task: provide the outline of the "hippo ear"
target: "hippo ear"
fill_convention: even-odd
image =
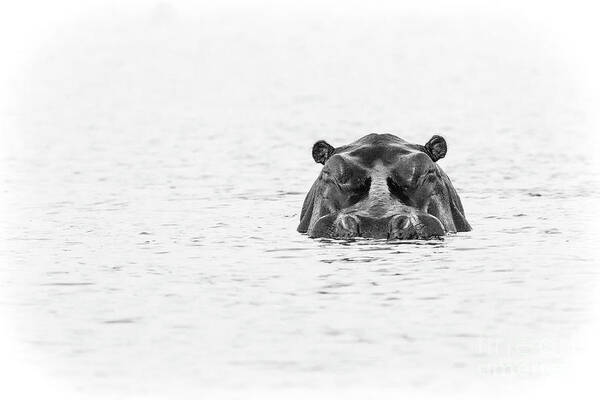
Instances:
[[[323,140],[321,140],[316,142],[313,146],[312,153],[313,159],[318,163],[324,164],[335,152],[335,148]]]
[[[438,135],[434,135],[424,146],[426,152],[434,162],[442,158],[446,155],[447,151],[447,147],[446,142],[444,138]]]

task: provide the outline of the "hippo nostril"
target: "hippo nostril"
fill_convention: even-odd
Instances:
[[[411,226],[410,217],[403,215],[397,215],[392,217],[389,223],[388,239],[408,239],[411,234]]]
[[[353,230],[358,228],[358,224],[355,218],[347,215],[348,216],[344,216],[341,220],[342,225],[344,229]]]
[[[428,239],[436,237],[441,237],[445,232],[441,222],[435,217],[428,215],[419,215],[415,217],[397,215],[390,220],[388,238],[391,239],[410,240],[415,239]]]
[[[347,215],[342,215],[338,220],[336,224],[336,232],[338,237],[345,238],[360,236],[360,230],[358,220],[355,216]]]
[[[401,224],[400,229],[407,229],[409,227],[410,223],[410,219],[406,217],[403,219],[402,226]]]
[[[419,234],[420,238],[426,239],[443,236],[445,233],[444,227],[440,221],[436,218],[427,214],[419,216],[419,223],[414,227]]]
[[[403,215],[396,215],[389,221],[390,229],[406,229],[410,223],[410,221],[408,217]]]

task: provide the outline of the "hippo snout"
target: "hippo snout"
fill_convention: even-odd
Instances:
[[[318,220],[311,232],[309,232],[309,236],[314,237],[346,238],[363,237],[381,239],[397,239],[402,240],[425,239],[430,239],[436,237],[440,237],[445,234],[445,230],[441,222],[435,217],[426,213],[418,214],[402,214],[379,218],[365,215],[340,213],[340,214],[330,214],[323,217]]]

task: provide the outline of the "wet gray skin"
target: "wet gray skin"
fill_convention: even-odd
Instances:
[[[447,154],[446,141],[440,136],[433,136],[424,146],[409,143],[391,134],[370,134],[348,145],[335,148],[324,141],[317,141],[313,147],[313,157],[315,161],[324,165],[322,170],[306,197],[302,209],[298,231],[314,238],[351,238],[356,237],[405,240],[438,238],[449,232],[470,231],[471,227],[466,220],[460,199],[448,177],[436,162]]]

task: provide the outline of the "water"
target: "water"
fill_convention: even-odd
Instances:
[[[573,338],[589,318],[588,305],[598,277],[592,225],[598,216],[598,177],[583,99],[566,63],[543,38],[505,23],[447,20],[376,14],[368,18],[324,16],[251,16],[213,13],[194,19],[163,10],[155,14],[98,20],[58,30],[15,85],[15,102],[2,116],[16,127],[3,133],[2,172],[2,308],[10,317],[31,362],[83,394],[163,395],[231,390],[326,390],[374,387],[395,390],[467,390],[474,385],[503,385],[532,381],[558,370],[577,344]],[[449,236],[445,240],[408,242],[311,240],[295,231],[303,198],[319,171],[309,152],[315,140],[325,139],[338,147],[371,132],[390,133],[423,144],[436,132],[445,136],[450,150],[440,163],[459,192],[473,231]]]

